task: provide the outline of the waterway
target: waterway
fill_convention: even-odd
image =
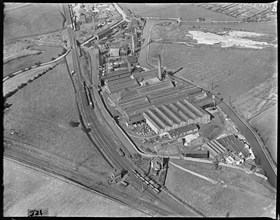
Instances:
[[[230,117],[240,130],[241,132],[246,138],[250,144],[254,153],[256,157],[260,159],[261,163],[261,167],[265,172],[269,182],[272,186],[276,188],[277,180],[277,172],[275,172],[269,161],[269,160],[264,153],[262,148],[254,135],[242,121],[235,113],[232,109],[227,106],[223,101],[219,105],[224,112]],[[161,19],[161,21],[157,20],[147,20],[146,24],[144,28],[142,37],[145,39],[144,43],[142,46],[143,49],[141,49],[138,61],[141,67],[142,66],[146,68],[151,69],[153,68],[153,67],[147,63],[147,53],[149,37],[150,30],[153,25],[163,22]]]

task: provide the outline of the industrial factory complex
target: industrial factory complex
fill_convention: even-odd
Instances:
[[[148,71],[133,73],[130,65],[124,70],[109,72],[103,78],[106,90],[108,92],[110,101],[126,120],[128,125],[145,121],[157,135],[168,131],[194,124],[207,124],[210,120],[210,114],[202,108],[202,106],[192,101],[194,99],[205,99],[209,100],[202,105],[213,104],[213,100],[208,98],[205,92],[201,89],[191,84],[177,82],[167,75],[165,71],[161,67],[159,57],[159,65],[158,69]]]
[[[104,14],[96,14],[101,17],[95,27],[95,33],[87,38],[83,44],[88,48],[94,49],[97,60],[98,78],[99,76],[98,89],[103,101],[114,121],[130,139],[136,147],[147,154],[167,156],[180,156],[199,158],[214,158],[221,157],[224,162],[231,164],[239,165],[249,158],[253,158],[253,154],[249,147],[245,147],[245,141],[237,138],[234,126],[215,102],[215,97],[212,93],[189,82],[176,77],[162,66],[160,55],[154,56],[157,60],[157,66],[149,70],[141,67],[138,62],[139,52],[145,39],[141,38],[145,20],[127,10],[126,16],[118,14],[115,8],[106,3]],[[91,14],[86,11],[87,6],[73,5],[74,17],[80,21],[74,23],[74,29],[83,28]],[[119,149],[118,153],[123,156],[124,152]]]

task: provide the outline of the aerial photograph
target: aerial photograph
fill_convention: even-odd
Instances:
[[[3,2],[3,85],[3,217],[195,217],[199,218],[224,217],[264,217],[274,219],[280,218],[276,205],[277,183],[278,72],[277,1],[266,3],[133,3],[128,3],[35,3]]]

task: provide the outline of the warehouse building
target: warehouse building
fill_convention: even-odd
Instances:
[[[199,158],[201,158],[209,159],[209,151],[207,150],[201,150],[197,151],[188,151],[182,154],[186,157]]]
[[[205,109],[206,108],[211,107],[215,105],[214,102],[213,98],[208,96],[202,99],[196,100],[193,101],[196,103],[196,104]]]
[[[143,115],[146,120],[146,122],[152,129],[156,134],[160,134],[181,127],[188,125],[199,123],[203,123],[204,124],[210,122],[210,115],[206,111],[191,103],[187,99],[173,103],[165,104],[157,107],[153,106],[152,108],[148,108],[143,114]]]
[[[95,36],[97,39],[98,40],[102,39],[102,38],[106,37],[110,34],[112,33],[113,29],[112,29],[109,27],[108,27],[104,29],[99,31],[95,34]]]

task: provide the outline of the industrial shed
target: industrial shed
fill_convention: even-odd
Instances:
[[[206,98],[198,100],[194,100],[195,103],[203,108],[208,108],[206,107],[214,106],[214,102],[212,98],[213,97],[206,97]]]
[[[109,27],[106,28],[100,31],[95,35],[97,38],[99,40],[103,38],[112,33],[113,29],[112,29]]]
[[[154,106],[152,108],[148,108],[143,114],[146,120],[146,123],[152,128],[155,133],[160,134],[164,132],[169,131],[181,127],[197,123],[208,123],[210,120],[210,116],[207,112],[203,111],[186,100],[178,101],[174,103],[165,104],[158,107]]]
[[[143,86],[138,89],[139,93],[142,94],[147,94],[163,90],[167,89],[172,88],[174,87],[171,81],[170,80],[166,80],[166,81],[161,82],[151,85]]]
[[[209,157],[209,151],[207,150],[200,150],[198,151],[188,151],[183,154],[183,155],[187,157],[198,158],[204,158],[208,159]]]
[[[110,86],[107,85],[107,91],[112,94],[120,91],[126,89],[137,87],[139,86],[137,81],[134,79],[130,79],[126,81],[122,81],[118,83],[115,80],[115,83],[110,84]]]
[[[146,71],[134,73],[133,76],[136,79],[140,82],[144,80],[152,79],[153,78],[157,78],[158,74],[158,70],[157,69]]]

